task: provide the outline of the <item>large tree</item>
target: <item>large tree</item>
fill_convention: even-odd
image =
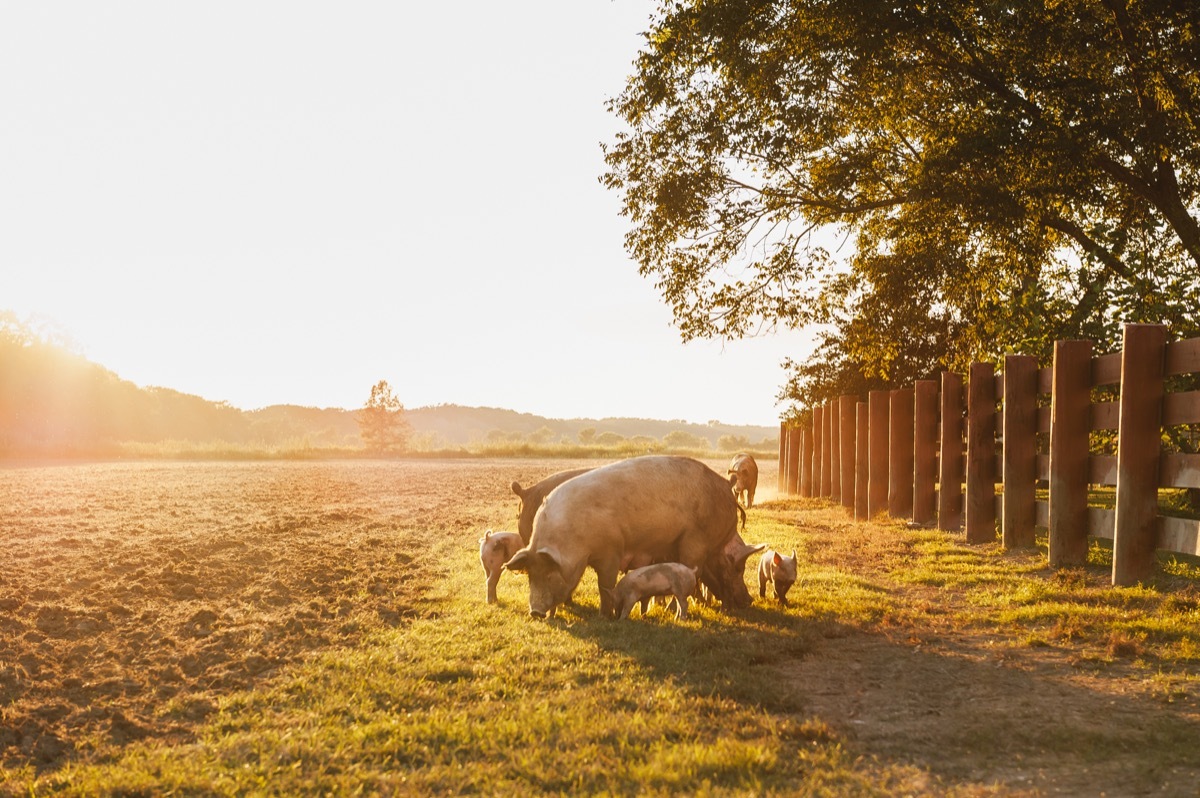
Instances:
[[[605,184],[623,194],[629,250],[669,303],[684,338],[751,335],[765,327],[825,325],[824,343],[801,383],[826,369],[827,389],[857,373],[867,380],[905,380],[1013,350],[1045,357],[1055,338],[1088,337],[1115,346],[1121,321],[1168,322],[1182,335],[1200,330],[1194,298],[1200,288],[1200,72],[1200,4],[1192,0],[1062,0],[1058,2],[899,2],[895,0],[690,0],[660,4],[625,90],[609,104],[626,127],[606,148]]]

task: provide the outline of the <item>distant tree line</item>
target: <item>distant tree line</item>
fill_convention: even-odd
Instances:
[[[646,419],[605,419],[602,432],[593,424],[543,418],[496,408],[471,408],[449,405],[406,410],[385,380],[373,386],[363,407],[351,410],[280,405],[248,411],[166,388],[142,388],[79,355],[52,333],[0,310],[0,457],[170,453],[176,450],[251,454],[264,451],[372,451],[376,452],[500,450],[504,445],[553,453],[595,448],[617,452],[657,449],[668,445],[691,450],[749,448],[750,437],[735,431],[741,429],[712,422],[706,426]]]
[[[224,402],[215,402],[163,387],[142,388],[89,361],[7,311],[0,311],[0,454],[45,453],[90,453],[123,443],[156,443],[164,441],[220,441],[241,446],[274,446],[293,442],[290,436],[307,435],[309,445],[359,445],[356,435],[348,439],[344,434],[314,435],[269,415],[249,414]]]
[[[733,452],[747,450],[774,451],[778,444],[778,437],[768,437],[752,444],[748,436],[727,434],[718,436],[715,447],[708,437],[681,429],[671,431],[659,438],[646,435],[625,436],[613,431],[598,431],[596,427],[585,427],[578,432],[574,440],[564,434],[555,439],[555,432],[546,425],[528,434],[498,429],[490,430],[485,439],[488,444],[495,445],[523,443],[535,446],[547,446],[554,445],[569,447],[577,444],[583,447],[610,448],[627,445],[659,448],[663,449],[691,451],[715,449],[720,452]]]

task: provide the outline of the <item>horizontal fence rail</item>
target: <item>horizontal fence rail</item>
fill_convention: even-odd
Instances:
[[[1200,454],[1162,451],[1164,429],[1200,423],[1200,391],[1167,391],[1169,379],[1200,374],[1200,338],[1168,343],[1164,325],[1126,324],[1121,351],[1095,356],[1090,341],[1057,341],[1051,366],[1040,368],[1032,356],[1008,355],[998,375],[991,364],[973,363],[966,378],[950,372],[895,391],[872,391],[868,397],[841,396],[811,410],[811,422],[803,427],[781,424],[778,482],[784,494],[835,500],[861,520],[882,514],[948,530],[963,529],[969,543],[987,543],[999,537],[1007,548],[1033,546],[1036,526],[1048,529],[1048,557],[1055,568],[1085,563],[1089,536],[1113,541],[1113,585],[1131,585],[1151,577],[1157,550],[1200,556],[1200,521],[1159,515],[1157,494],[1161,488],[1200,489]],[[1087,506],[1091,486],[1115,486],[1115,509]],[[1110,437],[1116,432],[1116,455],[1091,453],[1095,433]],[[1046,502],[1036,499],[1039,485],[1048,489]],[[1118,399],[1093,399],[1097,389]]]

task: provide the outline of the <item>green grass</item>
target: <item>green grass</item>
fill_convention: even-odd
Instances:
[[[490,793],[656,794],[790,791],[791,784],[810,794],[883,794],[899,777],[861,767],[824,725],[805,718],[792,698],[761,691],[752,662],[804,652],[803,626],[762,610],[729,620],[704,607],[682,624],[655,608],[645,622],[613,623],[599,619],[587,599],[553,623],[536,622],[515,611],[511,589],[506,606],[492,607],[453,594],[440,597],[438,615],[377,636],[358,650],[333,652],[296,669],[270,687],[231,698],[198,743],[185,749],[135,750],[118,762],[68,770],[43,783],[48,790],[73,794],[160,792],[276,794],[328,792]]]
[[[1067,647],[1095,666],[1118,661],[1135,664],[1164,702],[1191,700],[1200,670],[1200,612],[1194,574],[1165,574],[1162,585],[1118,590],[1103,584],[1103,564],[1059,573],[1049,570],[1040,552],[1009,553],[996,546],[966,546],[960,536],[888,523],[850,525],[840,509],[805,502],[780,502],[753,510],[747,538],[800,554],[801,572],[788,611],[757,598],[753,557],[746,572],[757,603],[737,614],[699,605],[682,623],[656,606],[645,619],[616,623],[599,618],[594,580],[590,574],[576,592],[577,603],[547,623],[527,617],[525,583],[509,574],[501,580],[499,606],[481,603],[482,579],[475,551],[458,540],[434,542],[433,560],[444,565],[428,575],[419,617],[400,627],[378,626],[355,648],[328,650],[250,691],[227,696],[196,740],[180,744],[132,745],[112,761],[78,763],[56,773],[10,772],[0,789],[30,795],[356,794],[783,795],[1006,794],[1004,786],[944,779],[900,758],[876,756],[808,708],[804,685],[773,685],[780,665],[819,655],[824,639],[855,633],[900,630],[913,637],[930,634],[931,612],[940,630],[986,630],[1015,648]],[[1164,739],[1166,761],[1194,756],[1186,742]],[[494,508],[492,526],[511,516],[507,506]],[[1070,751],[1079,741],[1046,735]]]
[[[527,617],[524,583],[510,575],[500,582],[501,605],[489,606],[479,600],[482,579],[474,552],[446,541],[438,553],[447,567],[428,584],[424,616],[403,627],[377,629],[357,649],[328,651],[254,691],[230,696],[195,742],[181,746],[131,747],[115,761],[77,764],[27,784],[30,794],[329,794],[376,793],[441,794],[735,794],[888,795],[912,778],[912,768],[873,761],[852,750],[821,720],[805,714],[799,692],[763,688],[774,663],[808,655],[824,621],[867,623],[884,613],[882,593],[863,580],[825,568],[806,574],[804,590],[821,597],[794,614],[763,603],[736,615],[699,605],[683,623],[654,606],[646,619],[617,623],[599,618],[594,581],[590,574],[576,593],[577,602],[548,623]],[[804,547],[795,527],[780,518],[759,526],[776,534],[779,547]]]

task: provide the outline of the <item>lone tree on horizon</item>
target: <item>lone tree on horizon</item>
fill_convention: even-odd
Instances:
[[[395,449],[403,450],[407,448],[412,432],[411,424],[404,417],[404,408],[386,380],[381,380],[372,387],[369,399],[359,412],[358,419],[360,434],[366,448],[379,454]]]

